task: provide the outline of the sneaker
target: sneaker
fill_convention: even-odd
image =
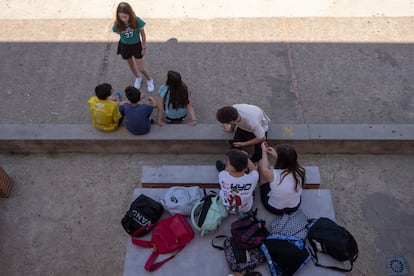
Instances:
[[[224,170],[225,169],[225,165],[221,160],[217,160],[215,166],[216,164],[216,168],[218,172],[220,172]]]
[[[139,89],[141,88],[142,76],[140,76],[135,79],[134,87],[138,89]]]
[[[149,92],[153,92],[154,90],[154,84],[153,79],[149,80],[147,82],[147,91]]]

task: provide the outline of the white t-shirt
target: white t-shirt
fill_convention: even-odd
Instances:
[[[241,118],[241,122],[236,125],[246,131],[254,133],[256,137],[260,139],[265,137],[265,133],[268,129],[270,119],[266,113],[263,110],[256,106],[247,104],[234,104],[233,107],[236,108]]]
[[[258,172],[255,170],[251,172],[240,177],[234,177],[227,171],[224,170],[219,173],[220,195],[227,210],[232,214],[236,214],[242,212],[248,212],[252,208],[253,202],[253,193],[256,187],[258,182],[259,176]]]
[[[268,203],[272,206],[277,209],[292,208],[296,207],[300,202],[300,196],[302,192],[302,186],[300,182],[297,188],[297,192],[295,189],[295,181],[293,175],[290,173],[286,175],[281,183],[280,182],[282,170],[278,169],[274,169],[274,180],[270,184],[270,190],[268,194],[269,198]]]

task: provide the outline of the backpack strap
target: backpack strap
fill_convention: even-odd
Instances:
[[[213,239],[211,243],[213,248],[219,249],[220,250],[224,250],[224,247],[222,246],[216,245],[215,242],[217,239],[226,238],[228,237],[225,235],[218,235],[214,238]]]
[[[195,220],[195,212],[198,207],[204,203],[204,201],[200,200],[199,202],[195,203],[195,204],[192,209],[191,214],[191,221],[194,228],[200,232],[202,230],[198,225],[198,224]]]
[[[308,218],[307,223],[305,227],[308,231],[314,223],[315,223],[317,219],[313,218],[314,219],[309,219]]]
[[[315,264],[315,266],[317,266],[334,270],[342,272],[350,272],[353,268],[353,261],[351,260],[349,260],[351,266],[349,269],[337,267],[335,266],[327,266],[320,264],[318,260],[317,251],[314,244],[313,243],[309,243],[311,244],[311,247],[308,248],[311,254]]]
[[[258,210],[256,207],[254,211],[252,210],[250,210],[247,214],[252,217],[255,218],[256,218]]]
[[[148,271],[154,271],[159,268],[165,263],[169,261],[174,258],[177,253],[181,251],[184,247],[184,246],[180,248],[174,253],[174,254],[163,260],[159,262],[155,263],[154,263],[157,258],[159,255],[159,253],[154,250],[150,256],[145,264],[144,268]]]
[[[135,245],[147,248],[149,248],[153,247],[151,241],[141,240],[136,237],[141,233],[147,230],[149,230],[153,228],[155,224],[153,224],[137,229],[131,236],[131,242]]]

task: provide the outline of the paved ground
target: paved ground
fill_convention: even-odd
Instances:
[[[0,155],[0,162],[16,182],[11,198],[0,201],[0,267],[3,275],[118,275],[122,273],[125,246],[127,236],[120,224],[120,219],[128,208],[130,197],[139,180],[140,166],[156,164],[210,164],[223,156],[205,155],[86,155],[49,155]],[[332,192],[337,221],[349,229],[355,236],[359,244],[360,254],[354,270],[350,275],[386,275],[385,258],[390,257],[404,256],[412,268],[414,263],[413,238],[414,224],[413,184],[414,178],[412,172],[413,156],[325,155],[308,155],[300,157],[303,165],[320,165],[323,184],[321,188],[329,188]]]
[[[180,71],[191,90],[197,114],[201,123],[215,122],[214,114],[217,106],[239,102],[247,102],[262,106],[276,123],[412,123],[414,115],[414,81],[411,77],[414,72],[412,62],[414,58],[414,35],[408,27],[414,24],[414,18],[359,18],[355,19],[317,18],[288,19],[278,18],[242,19],[233,18],[208,20],[190,19],[148,19],[147,33],[150,39],[147,63],[158,85],[164,83],[166,72],[171,69]],[[15,20],[5,20],[2,24],[4,31],[0,33],[0,52],[2,63],[0,70],[2,78],[4,101],[0,114],[0,123],[90,123],[86,103],[97,83],[105,81],[120,89],[132,84],[133,79],[125,62],[116,54],[116,36],[109,32],[110,20],[41,20],[37,21]],[[21,42],[21,32],[33,34]]]
[[[166,71],[172,69],[180,71],[192,91],[195,107],[201,123],[213,123],[216,106],[238,102],[248,102],[262,106],[276,123],[403,123],[412,124],[414,120],[414,66],[413,1],[313,1],[312,5],[297,1],[259,1],[252,7],[248,1],[211,1],[207,3],[182,1],[144,1],[136,10],[148,23],[149,52],[146,62],[158,85],[163,82]],[[220,156],[206,155],[67,155],[0,155],[0,163],[16,182],[11,198],[0,200],[0,270],[2,275],[121,275],[126,236],[118,222],[128,207],[130,194],[139,180],[140,166],[144,164],[210,164]],[[97,83],[106,81],[121,89],[133,81],[126,64],[115,54],[117,37],[110,32],[111,18],[116,1],[63,2],[2,0],[0,4],[0,73],[2,101],[0,111],[0,124],[17,123],[90,123],[86,103]],[[332,189],[337,220],[352,231],[358,240],[361,253],[352,275],[386,275],[385,257],[405,256],[410,267],[414,268],[413,235],[414,225],[412,156],[354,155],[302,155],[303,165],[320,165],[324,188]]]

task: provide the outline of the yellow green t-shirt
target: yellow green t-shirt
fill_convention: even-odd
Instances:
[[[117,103],[115,101],[107,100],[101,100],[94,96],[88,100],[89,107],[92,117],[92,121],[95,128],[99,130],[106,131],[113,131],[118,128],[118,122],[121,117]]]

